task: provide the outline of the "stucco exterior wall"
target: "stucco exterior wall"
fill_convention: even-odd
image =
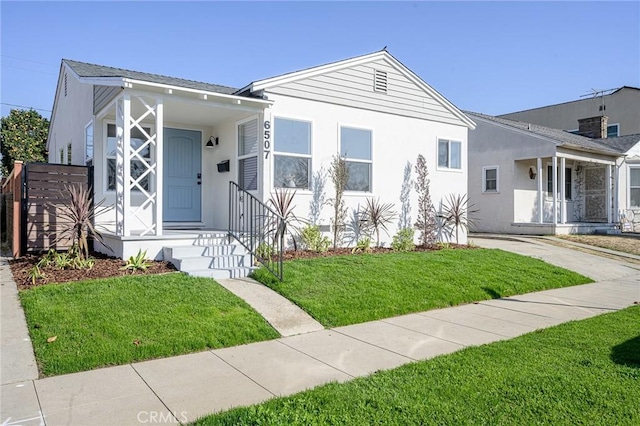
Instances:
[[[68,156],[68,147],[70,143],[72,148],[71,159],[73,165],[86,165],[85,144],[85,126],[92,120],[93,96],[92,86],[80,83],[64,66],[57,87],[58,96],[49,137],[49,142],[48,146],[50,163],[60,163],[60,150],[63,150],[64,159],[63,164],[67,164]],[[66,74],[66,95],[65,92],[65,72]]]
[[[465,194],[467,190],[467,127],[463,125],[453,125],[337,105],[267,93],[269,99],[276,101],[271,110],[271,120],[277,117],[297,119],[311,122],[312,171],[329,170],[333,156],[339,153],[340,125],[372,130],[372,193],[346,191],[345,204],[350,211],[364,207],[367,197],[380,197],[381,202],[394,204],[394,210],[399,211],[401,206],[400,197],[405,165],[409,162],[414,166],[419,153],[426,158],[429,171],[431,198],[437,210],[448,194]],[[462,166],[460,170],[437,169],[437,142],[439,138],[460,141],[462,145]],[[312,193],[307,190],[298,190],[295,197],[296,213],[299,217],[308,218]],[[266,192],[272,192],[274,179],[272,170],[273,156],[263,166]],[[321,225],[329,225],[332,215],[330,206],[325,206],[319,221]],[[412,212],[411,218],[414,223],[417,216],[416,208],[417,196],[412,187],[411,200]],[[381,240],[388,245],[396,231],[397,219],[387,235],[381,235]],[[326,185],[326,198],[335,196],[331,181],[327,176]],[[459,241],[466,244],[466,234]]]
[[[607,116],[609,125],[619,124],[619,136],[640,133],[640,89],[630,88],[624,88],[618,92],[602,97],[591,97],[581,100],[505,114],[500,117],[518,121],[529,122],[557,129],[572,130],[578,128],[578,119],[598,116],[603,114]],[[603,103],[607,108],[603,111],[599,110]]]

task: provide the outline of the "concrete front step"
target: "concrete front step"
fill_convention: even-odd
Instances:
[[[185,271],[184,272],[192,276],[210,278],[217,279],[240,278],[244,278],[250,275],[257,267],[237,267],[235,268],[228,268],[206,269],[200,269]]]
[[[251,257],[245,249],[240,244],[229,244],[226,233],[214,233],[199,235],[192,245],[163,246],[163,254],[164,260],[171,262],[177,269],[190,275],[213,278],[240,278],[248,276],[255,268],[251,264]]]

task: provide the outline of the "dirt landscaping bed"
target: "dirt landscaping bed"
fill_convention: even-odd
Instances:
[[[640,238],[633,236],[627,236],[623,234],[621,235],[568,235],[558,236],[561,238],[570,241],[618,251],[638,255],[640,255]]]

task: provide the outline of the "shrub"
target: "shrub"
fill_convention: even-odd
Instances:
[[[395,251],[411,251],[415,249],[414,238],[415,230],[412,228],[403,228],[396,233],[393,237],[391,248]]]
[[[144,271],[148,268],[149,264],[146,259],[147,252],[146,250],[143,252],[139,249],[138,253],[134,256],[131,256],[126,262],[124,266],[119,269],[124,270],[130,270],[132,273],[138,270]]]
[[[331,243],[330,239],[327,237],[322,235],[318,226],[316,225],[310,225],[301,230],[300,234],[303,244],[307,250],[310,250],[315,252],[322,253],[327,251]]]
[[[352,253],[361,252],[370,252],[371,250],[371,238],[369,237],[363,237],[357,242],[356,247],[352,248]]]

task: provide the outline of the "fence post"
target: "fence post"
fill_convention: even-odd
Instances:
[[[22,240],[22,211],[23,171],[23,161],[15,161],[14,163],[12,187],[11,190],[13,193],[13,231],[12,229],[13,236],[12,253],[14,258],[19,258],[21,254]]]

